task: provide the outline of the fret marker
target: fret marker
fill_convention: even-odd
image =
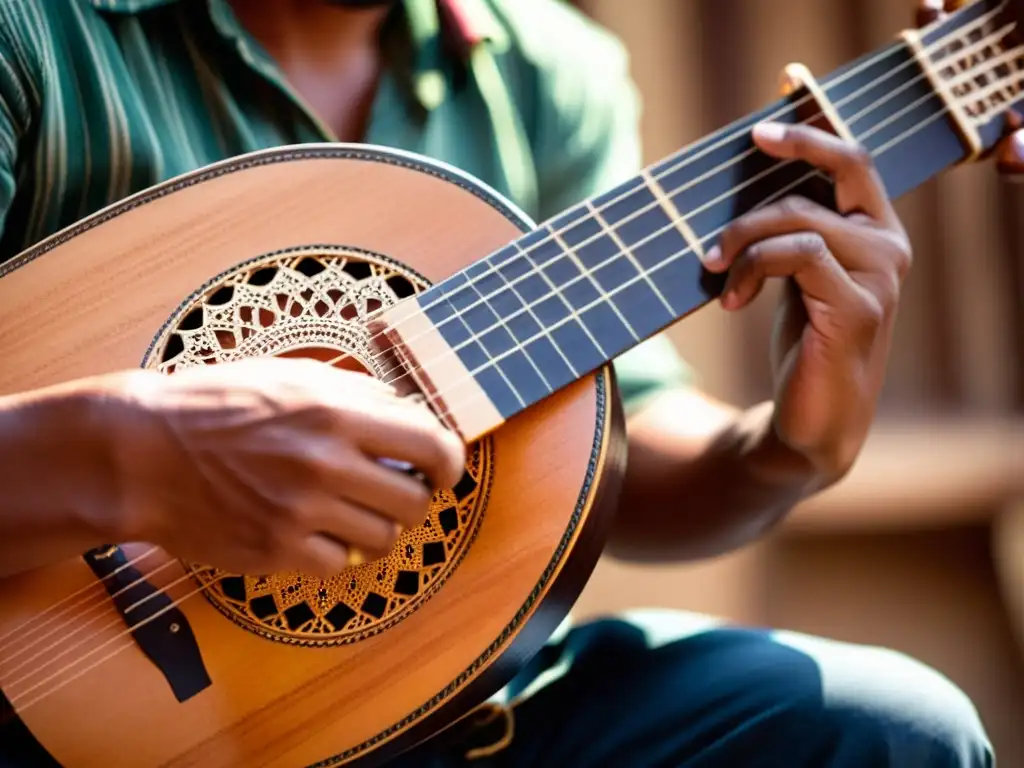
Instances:
[[[644,168],[640,173],[646,185],[673,224],[702,263],[707,263],[707,255],[702,243],[672,200],[665,192],[661,185],[651,173],[648,168]]]

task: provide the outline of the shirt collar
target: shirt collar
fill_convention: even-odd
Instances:
[[[453,50],[464,62],[478,45],[487,45],[497,52],[506,50],[509,40],[506,32],[485,0],[402,0],[404,15],[414,51],[412,63],[414,69],[412,83],[415,98],[423,108],[430,110],[445,99],[445,89],[443,76],[445,51]],[[174,3],[180,0],[87,0],[91,5],[101,11],[120,14],[135,14]]]
[[[500,46],[507,44],[507,35],[485,0],[403,0],[413,38],[419,45],[440,32],[442,20],[451,27],[451,32],[467,45],[471,47],[481,42],[487,41]],[[87,0],[91,5],[100,10],[116,13],[133,14],[173,3],[179,0]]]

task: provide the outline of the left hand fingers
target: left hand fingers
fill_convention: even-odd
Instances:
[[[763,123],[754,127],[753,137],[759,148],[768,155],[785,160],[802,160],[824,171],[833,177],[836,187],[836,200],[839,213],[846,214],[861,211],[884,226],[899,229],[899,221],[874,165],[873,158],[866,149],[808,125],[787,125],[776,123]]]
[[[814,232],[804,231],[765,239],[746,249],[731,271],[723,289],[722,302],[725,310],[741,309],[757,296],[768,277],[792,277],[806,298],[835,308],[837,317],[856,318],[870,296],[851,276],[836,259],[822,236]],[[865,313],[873,308],[867,306]]]
[[[706,265],[709,271],[718,272],[726,270],[749,248],[760,241],[798,232],[816,232],[834,253],[840,264],[850,270],[879,273],[894,273],[897,279],[901,281],[909,268],[909,248],[902,234],[898,236],[866,219],[862,214],[844,217],[806,198],[791,196],[743,215],[729,224],[721,234],[717,246],[708,252]]]

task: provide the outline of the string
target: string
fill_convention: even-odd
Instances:
[[[26,704],[18,703],[24,696],[79,664],[86,658],[119,639],[130,635],[136,630],[150,623],[169,611],[179,606],[186,600],[213,586],[216,582],[210,582],[193,590],[136,624],[130,629],[121,632],[105,641],[78,659],[63,667],[16,696],[8,696],[8,700],[20,712],[57,691],[124,650],[134,645],[133,641],[128,642],[98,661],[92,664],[61,684]],[[174,586],[191,577],[187,574],[135,605],[140,604],[153,597],[166,594]],[[81,642],[85,642],[99,636],[98,632]],[[9,690],[15,684],[5,682],[4,687]],[[31,676],[30,674],[14,682],[20,682]]]
[[[176,564],[177,560],[168,560],[144,576],[125,586],[111,595],[109,599],[102,600],[74,617],[75,628],[71,630],[67,629],[69,622],[56,627],[29,645],[5,657],[5,662],[9,662],[21,655],[31,650],[47,639],[59,633],[63,635],[61,639],[43,649],[14,667],[9,669],[5,668],[4,672],[8,674],[19,669],[48,651],[60,645],[62,641],[82,631],[86,627],[103,617],[104,610],[114,607],[110,601],[136,586],[148,580],[160,572],[171,566]],[[84,617],[100,609],[102,613],[83,623]],[[134,604],[130,609],[142,603],[147,597]],[[104,591],[99,597],[104,597],[107,593]]]
[[[687,165],[697,160],[700,156],[729,141],[741,132],[735,132],[732,134],[728,134],[717,142],[703,149],[700,154],[691,156],[686,158],[681,162],[674,165],[656,177],[659,178]],[[837,84],[842,82],[849,77],[868,66],[889,56],[893,55],[894,51],[890,50],[872,57],[849,71],[836,78],[833,82],[829,83],[829,87],[833,87]],[[875,86],[879,83],[892,76],[895,72],[899,71],[903,67],[914,63],[915,59],[911,59],[894,69],[889,71],[882,76],[873,81],[867,85],[855,91],[837,104],[842,104],[859,95],[865,91]],[[965,28],[953,34],[948,35],[940,39],[931,45],[928,49],[932,49],[945,43],[951,38],[956,36],[958,34],[963,34],[986,23],[991,18],[994,12],[990,12],[985,15],[965,26]],[[921,79],[923,75],[916,78],[895,91],[891,92],[884,98],[868,106],[850,120],[851,124],[871,111],[880,104],[884,103],[893,97],[896,93]],[[711,170],[698,179],[692,180],[682,188],[693,185],[719,171],[723,168],[740,161],[744,157],[753,153],[757,149],[751,149],[738,158],[734,158],[728,163],[721,165],[717,168]],[[759,177],[775,171],[784,166],[784,164],[780,164],[769,169],[752,180],[748,180],[743,186],[748,186],[758,180]],[[524,253],[529,253],[529,251],[539,247],[545,242],[551,241],[550,240],[559,233],[553,233],[553,235],[535,244],[529,249],[524,249]],[[991,36],[982,42],[988,45],[993,39],[997,39],[1002,34],[998,30],[996,34]],[[644,242],[671,228],[671,225],[664,228],[653,235],[646,238]],[[612,205],[619,199],[625,196],[625,194],[607,203],[605,207]],[[390,381],[391,384],[410,374],[406,373]],[[793,105],[789,105],[774,113],[779,114],[787,109],[792,109]],[[811,97],[805,97],[804,99],[797,103],[797,104],[805,102]],[[644,211],[642,210],[633,214],[634,217],[639,215]],[[386,377],[389,373],[393,373],[395,369],[384,373]],[[958,50],[957,54],[963,56],[964,52]],[[703,238],[713,237],[717,232]],[[683,255],[689,251],[689,250],[677,255]],[[677,193],[679,190],[673,190],[673,194]],[[124,589],[129,589],[132,585],[130,585]],[[692,215],[697,212],[691,212],[690,215]],[[571,227],[566,227],[564,231]],[[614,258],[621,254],[616,254]],[[648,206],[648,209],[652,207],[654,206]],[[472,307],[466,309],[465,312]],[[636,247],[637,243],[633,245]],[[336,359],[332,364],[337,361]],[[1012,25],[1007,26],[1012,27]]]
[[[930,117],[922,121],[907,131],[886,143],[883,148],[874,150],[874,153],[881,154],[886,151],[897,143],[903,140],[908,136],[917,132],[927,125],[931,123],[949,111],[949,107],[944,107],[944,108],[930,116]],[[132,633],[137,628],[145,623],[154,619],[161,615],[163,613],[179,604],[186,599],[202,591],[207,587],[200,587],[199,589],[195,590],[169,606],[163,609],[134,627],[125,631],[119,635],[112,638],[98,648],[94,649],[77,661],[73,663],[69,666],[73,666],[77,663],[81,663],[82,660],[95,653],[103,647],[114,641],[119,637]],[[54,692],[64,685],[72,681],[97,665],[93,665],[71,679],[66,681],[52,690],[48,693],[44,694],[44,696]],[[70,668],[71,667],[66,667],[61,670],[42,681],[41,681],[31,688],[30,691],[35,689],[49,680]],[[130,642],[124,646],[98,662],[96,664],[101,663],[127,647],[131,647],[132,643]],[[166,588],[158,591],[158,594],[163,594],[177,583],[190,577],[187,575],[173,583]],[[666,264],[669,260],[667,259],[649,271],[652,272]],[[130,610],[145,602],[150,598],[147,597],[137,603],[128,609]],[[677,258],[692,249],[687,249],[680,253],[669,258],[672,259]],[[813,175],[813,173],[806,175],[803,179],[790,186],[793,186],[800,183]],[[772,197],[776,197],[780,194],[784,194],[785,190],[780,192],[776,192]],[[705,237],[706,240],[709,237],[713,237],[717,232]],[[65,655],[69,651],[74,649],[68,649],[61,655]],[[21,694],[18,698],[22,698],[28,691]],[[769,201],[771,198],[768,200],[764,201],[760,204],[762,205]],[[74,595],[72,595],[62,601],[62,603]],[[52,610],[53,606],[47,610]],[[927,95],[930,99],[931,94]],[[913,107],[909,107],[904,109],[905,110]],[[96,637],[95,633],[92,637]],[[149,597],[155,596],[154,594]],[[22,709],[25,707],[19,707]],[[82,643],[77,644],[81,645]]]
[[[749,129],[745,127],[726,134],[727,128],[722,130],[722,138],[651,177],[656,181],[682,169],[714,150],[745,134]],[[1005,7],[1004,3],[954,32],[939,39],[924,49],[927,54],[958,36],[965,35],[986,24]],[[496,265],[490,260],[497,254],[491,254],[483,259],[489,268],[450,294],[446,293],[419,310],[421,314],[462,292],[475,287],[473,283],[499,270],[508,261]],[[756,152],[757,148],[753,147],[681,186],[666,192],[671,197],[697,184],[715,174],[742,161]],[[907,67],[919,62],[911,58],[836,102],[834,106],[839,108]],[[900,49],[891,49],[875,55],[825,85],[826,91],[885,58],[899,53]],[[526,256],[539,248],[556,240],[581,222],[576,220],[525,248],[519,248],[519,255]],[[503,291],[505,287],[483,297],[438,323],[434,328],[439,328],[448,322],[461,317],[470,310]],[[784,106],[767,116],[764,120],[771,120],[795,109],[810,100],[812,96],[808,95]],[[877,106],[886,102],[898,93],[928,77],[923,72],[873,105]],[[631,188],[593,210],[600,214],[636,191]],[[1016,25],[1010,24],[983,39],[983,47],[998,41]],[[638,210],[617,223],[621,225],[657,207],[658,203],[654,202]],[[369,337],[368,342],[373,342],[389,330],[395,330],[411,317],[400,319],[388,328]],[[542,270],[538,267],[507,283],[510,287]],[[575,245],[575,249],[581,248],[603,236],[603,231]],[[587,206],[592,201],[584,201],[558,215],[564,216]],[[547,262],[546,267],[560,259],[570,257],[571,253],[564,253]],[[457,273],[434,286],[438,289],[461,274]],[[370,356],[369,361],[375,362],[388,353],[384,351]],[[333,365],[350,356],[346,353],[327,362]],[[776,164],[775,169],[788,167],[794,160]],[[812,122],[824,113],[819,112],[800,124]],[[970,55],[961,50],[952,53],[960,58]],[[420,334],[407,339],[407,343],[419,338]],[[550,230],[550,224],[544,223],[537,230],[547,226]],[[939,64],[947,59],[943,58],[932,63]],[[386,306],[376,312],[387,312]]]
[[[515,345],[504,353],[489,358],[487,362],[468,372],[466,376],[446,386],[445,392],[451,392],[460,385],[473,381],[477,374],[496,366],[502,360],[519,351],[523,351],[525,347],[576,318],[571,316],[553,324],[532,337]],[[639,280],[645,279],[663,267],[692,252],[692,247],[688,247],[667,257],[648,270],[643,270],[637,275],[596,300],[577,310],[577,314],[581,314],[612,298],[616,294],[626,289]],[[758,209],[780,197],[814,176],[816,172],[812,171],[770,195],[754,206],[752,210]],[[464,343],[451,348],[450,352],[455,353],[496,327],[492,326]],[[711,232],[698,241],[702,244],[726,229],[728,223]],[[945,111],[938,111],[917,127],[915,132],[942,116]],[[439,416],[443,418],[452,414],[448,408],[442,408]],[[511,319],[525,310],[520,310],[507,317]],[[477,389],[473,391],[485,396],[483,389]],[[434,363],[444,357],[443,356],[433,358]],[[546,300],[546,296],[534,304]],[[886,148],[880,151],[875,150],[880,155]]]
[[[121,617],[116,617],[113,621],[101,627],[99,631],[86,637],[55,656],[23,677],[5,683],[5,687],[15,685],[30,677],[56,660],[98,636],[105,630],[121,623]],[[166,591],[180,583],[191,578],[191,574],[186,573],[165,587],[152,593],[128,606],[124,611],[125,618],[131,612],[150,600],[163,595]],[[60,640],[17,665],[9,669],[5,668],[5,675],[9,675],[25,666],[33,660],[60,645]],[[69,636],[73,636],[100,617],[99,616],[77,627]],[[149,573],[146,578],[152,577],[153,573]]]
[[[153,547],[141,555],[119,567],[102,579],[91,582],[87,585],[69,594],[40,613],[0,635],[0,643],[15,634],[21,633],[29,625],[80,594],[91,591],[96,591],[104,582],[120,573],[124,569],[132,566],[157,551],[158,547]],[[0,646],[0,656],[7,648],[10,644]],[[99,590],[102,594],[106,594],[106,590]],[[49,619],[59,618],[59,614]]]
[[[575,308],[573,314],[551,325],[542,328],[541,332],[522,342],[517,342],[510,350],[490,359],[461,379],[447,386],[449,392],[478,373],[493,367],[510,355],[521,351],[532,342],[540,339],[568,323],[576,320],[579,315],[608,301],[637,282],[649,279],[653,273],[693,251],[693,246],[689,245],[682,250],[670,255],[649,269],[639,269],[638,274],[583,307]],[[489,333],[561,292],[563,288],[567,288],[620,258],[624,252],[620,250],[583,273],[565,282],[559,290],[551,292],[507,315],[500,317],[499,321],[481,331],[473,333],[464,341],[448,349],[442,354],[418,364],[414,369],[386,382],[392,384],[478,341]],[[726,199],[781,167],[782,163],[752,177],[692,211],[692,216]],[[866,140],[888,125],[933,96],[928,92],[876,125],[861,137]],[[755,210],[820,173],[814,170],[770,196],[754,207]],[[676,224],[670,223],[630,246],[636,248],[674,228]],[[871,152],[876,157],[908,135],[907,130]],[[727,228],[728,223],[697,239],[700,246],[708,242]],[[947,113],[948,107],[932,114],[926,121],[909,130],[916,131]],[[989,90],[1000,84],[995,82],[985,90]],[[1019,47],[1016,51],[1024,51],[1024,47]]]
[[[659,179],[669,174],[681,169],[697,160],[711,151],[732,140],[746,130],[736,131],[732,133],[725,133],[716,141],[703,148],[699,153],[687,157],[653,177]],[[723,169],[741,161],[746,157],[754,153],[757,148],[751,148],[739,156],[733,158],[728,162],[712,169],[696,179],[692,179],[686,184],[673,190],[670,194],[676,194],[700,182]],[[872,57],[834,79],[828,86],[833,87],[875,63],[898,52],[898,50],[888,50]],[[905,67],[915,63],[915,59],[910,59],[881,76],[867,85],[853,92],[838,102],[836,106],[841,106],[881,82],[897,73]],[[888,100],[906,88],[920,80],[922,76],[913,79],[899,88],[891,92],[883,99],[870,105],[852,118],[849,123],[855,122],[880,104]],[[527,248],[521,250],[522,255],[526,255],[569,230],[574,225],[568,225],[561,230],[555,231],[550,235]],[[65,598],[49,608],[45,613],[57,608],[68,600],[81,592],[99,588],[105,580],[113,577],[120,569],[102,579],[99,583],[95,583]],[[985,23],[991,18],[992,12],[972,22],[957,34],[962,34]],[[779,115],[810,100],[811,96],[808,95],[794,103],[781,108],[774,113],[772,117]],[[627,196],[631,192],[626,192],[609,201],[600,208],[594,208],[595,213],[599,213]],[[26,623],[14,628],[0,637],[1,642],[14,634],[22,632],[27,624],[34,620],[30,619]],[[655,206],[651,205],[637,211],[627,218],[622,220],[620,224],[625,223]],[[987,45],[994,39],[1000,38],[1005,31],[1014,25],[1008,25],[989,39],[980,42]],[[954,35],[948,35],[929,46],[929,50],[942,45]],[[477,278],[483,277],[498,269],[501,265],[496,266],[488,262],[490,268]],[[450,297],[446,296],[429,305],[421,311],[425,311],[445,300],[450,300]],[[332,366],[349,355],[345,354],[327,362]],[[384,372],[383,377],[388,376],[400,367],[396,366]],[[581,247],[600,236],[600,234],[577,245],[577,247]],[[768,170],[769,173],[786,166],[784,164],[780,164]],[[512,284],[531,275],[538,270],[533,270],[515,281]],[[969,55],[971,49],[957,52],[960,56]],[[459,316],[480,303],[477,302],[455,316]],[[589,204],[589,200],[574,207],[579,209]],[[370,360],[378,360],[384,353],[372,356]],[[382,334],[378,333],[370,337],[371,342]],[[671,227],[667,227],[654,234],[655,237]],[[409,373],[394,379],[389,383],[394,383]],[[819,112],[809,120],[815,119],[823,114]],[[391,328],[399,327],[401,320]],[[59,617],[51,617],[51,622]],[[139,558],[147,556],[149,552]],[[695,212],[690,212],[691,217]],[[723,128],[723,132],[729,130]],[[481,297],[485,300],[489,297]],[[126,590],[133,585],[129,585]]]

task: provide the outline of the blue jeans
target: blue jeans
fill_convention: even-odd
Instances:
[[[934,670],[891,650],[839,643],[798,634],[716,626],[709,619],[671,611],[642,611],[585,624],[557,635],[496,700],[471,722],[416,748],[392,763],[395,768],[549,768],[735,767],[740,768],[862,768],[989,768],[996,764],[992,749],[974,706],[958,688]]]

